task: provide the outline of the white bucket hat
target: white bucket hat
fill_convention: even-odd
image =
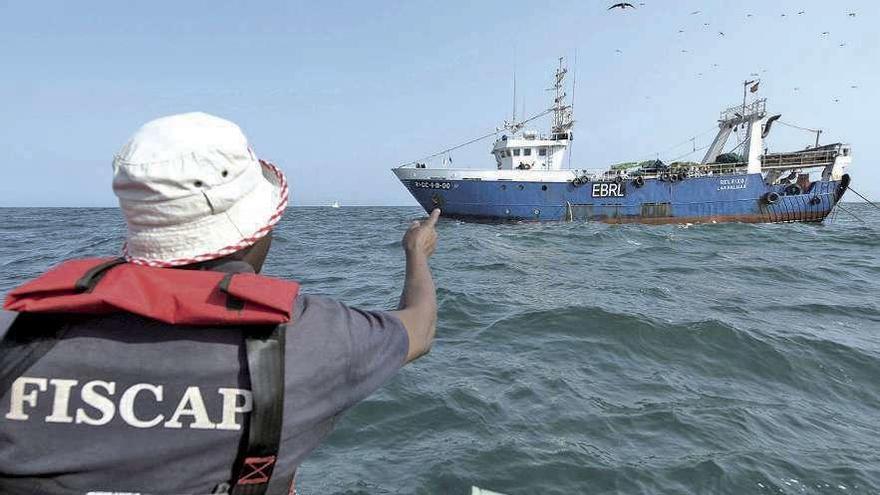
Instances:
[[[281,170],[271,164],[257,159],[240,128],[232,122],[211,115],[196,112],[164,117],[148,122],[136,132],[115,157],[113,188],[128,224],[128,233],[122,254],[131,263],[163,267],[178,266],[218,258],[250,246],[267,234],[280,219],[288,201],[287,182]]]

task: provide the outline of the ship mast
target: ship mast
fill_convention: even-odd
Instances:
[[[511,123],[514,127],[516,124],[516,105],[517,91],[516,70],[516,66],[514,63],[513,82],[513,103],[512,118]]]
[[[560,56],[558,67],[555,74],[555,82],[550,90],[555,91],[554,104],[551,109],[553,112],[553,117],[551,130],[553,139],[571,139],[570,130],[574,123],[572,116],[572,107],[566,104],[565,100],[566,96],[564,80],[568,70],[563,64],[564,58]]]

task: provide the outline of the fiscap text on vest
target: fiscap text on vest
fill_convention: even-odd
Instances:
[[[151,428],[155,427],[230,430],[241,430],[241,415],[252,411],[252,393],[245,389],[220,387],[214,391],[222,397],[222,408],[217,411],[210,411],[206,408],[202,389],[196,386],[188,386],[179,398],[165,397],[165,386],[148,383],[137,383],[123,389],[113,381],[93,380],[82,383],[73,379],[22,376],[15,380],[10,391],[10,401],[6,419],[17,421],[43,421],[47,423],[69,423],[99,426],[108,424],[118,416],[124,423],[136,428]],[[135,412],[138,401],[151,401],[166,412],[154,414],[150,417],[138,417]],[[43,401],[51,401],[51,412],[39,418],[34,412]],[[71,397],[76,393],[84,406],[71,408]],[[42,407],[38,410],[49,412],[49,407]]]

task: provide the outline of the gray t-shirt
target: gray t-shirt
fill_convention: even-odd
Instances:
[[[240,331],[227,328],[173,327],[133,315],[117,314],[72,324],[61,342],[26,372],[23,380],[0,399],[0,479],[16,477],[33,484],[33,493],[84,494],[91,492],[174,493],[209,493],[218,483],[229,480],[247,419],[249,385],[245,352]],[[269,493],[287,493],[288,474],[308,456],[331,431],[338,416],[381,386],[403,365],[409,341],[402,323],[389,312],[356,310],[326,297],[299,295],[292,322],[286,329],[284,422],[277,465]],[[0,337],[6,331],[8,314],[0,314]]]

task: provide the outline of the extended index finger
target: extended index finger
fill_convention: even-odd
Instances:
[[[431,213],[428,219],[425,224],[425,225],[430,227],[434,227],[440,215],[441,211],[440,209],[436,208],[431,212]]]

